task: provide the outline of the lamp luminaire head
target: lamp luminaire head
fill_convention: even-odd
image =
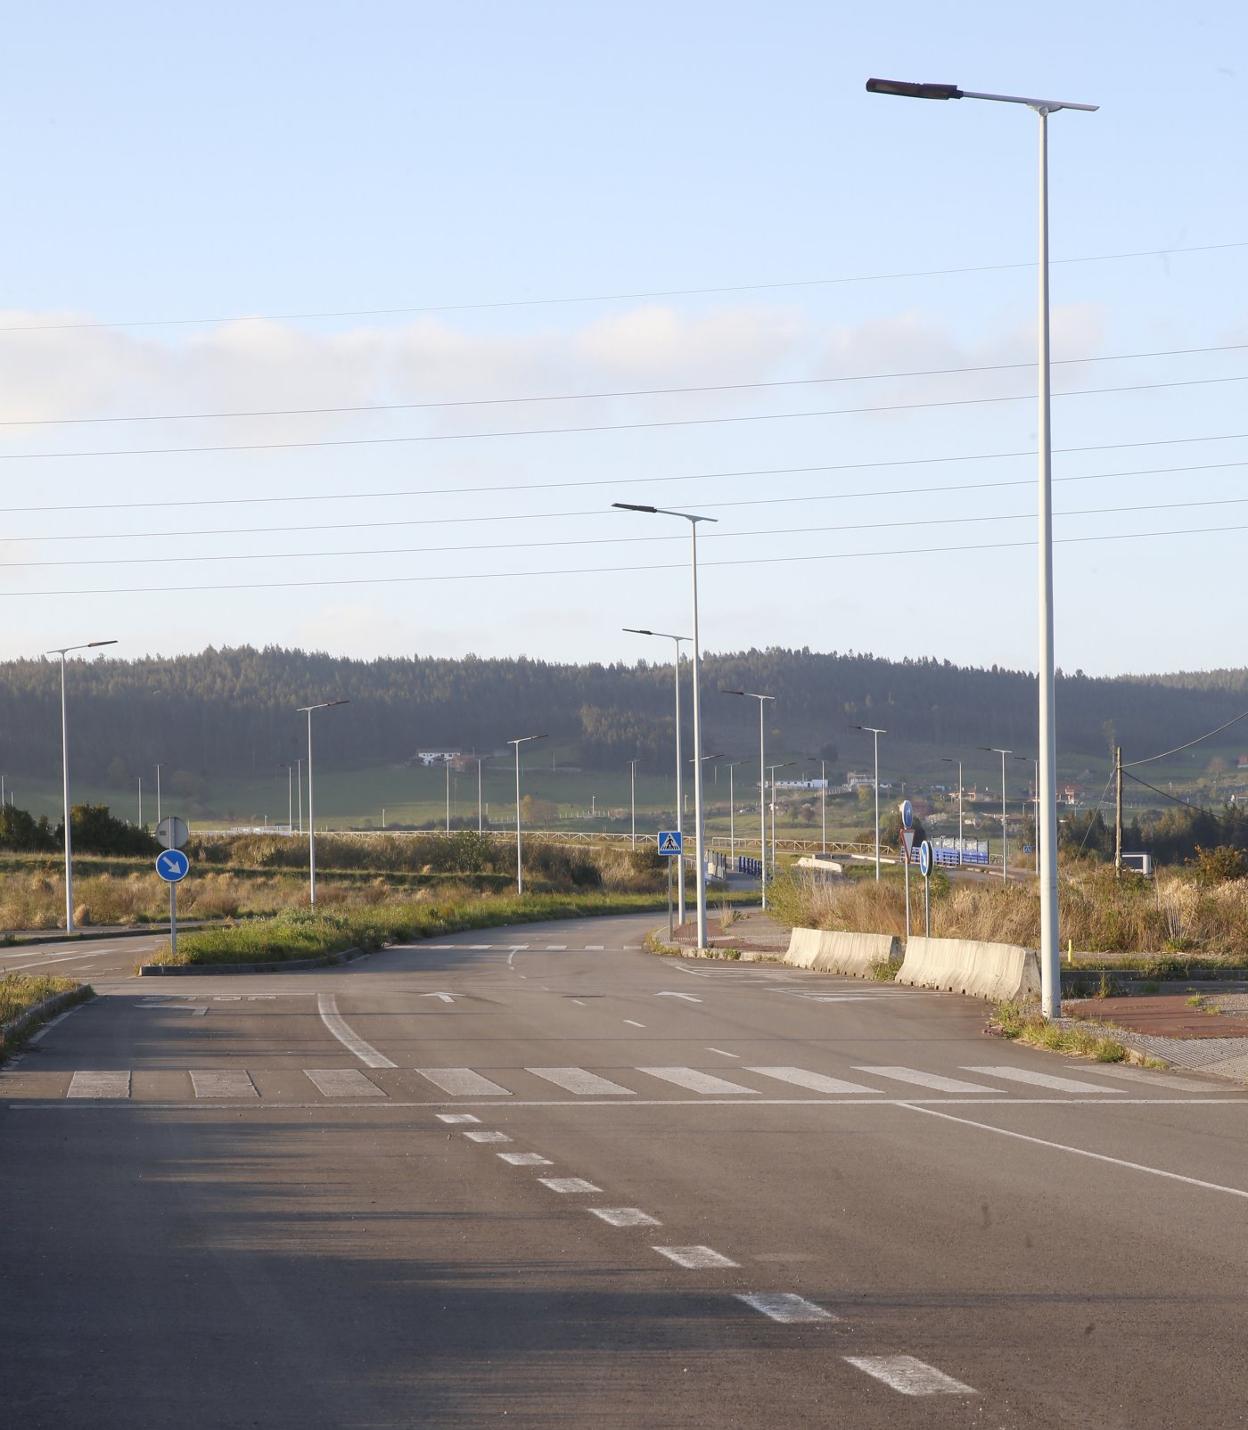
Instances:
[[[865,87],[868,92],[894,96],[943,101],[966,98],[1023,105],[1045,114],[1067,109],[1089,112],[1098,111],[1099,105],[984,92],[966,91],[950,83],[911,82],[877,78],[869,78]]]

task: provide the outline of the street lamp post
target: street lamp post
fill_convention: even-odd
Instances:
[[[482,774],[483,759],[479,756],[476,761],[478,768],[478,834],[483,833],[483,797]]]
[[[958,863],[959,867],[963,867],[963,786],[962,763],[960,759],[955,760],[949,757],[942,757],[942,762],[956,764],[958,771]]]
[[[888,733],[886,729],[857,725],[856,729],[873,734],[874,748],[874,794],[875,816],[875,879],[877,883],[880,879],[881,870],[880,859],[880,847],[879,772],[878,741],[880,734]]]
[[[776,697],[770,695],[742,690],[725,690],[720,693],[755,699],[758,703],[759,727],[759,785],[760,817],[760,884],[761,906],[765,911],[767,904],[766,800],[765,733],[764,710],[766,701],[775,701]]]
[[[1039,118],[1038,187],[1038,503],[1039,731],[1037,839],[1041,912],[1040,954],[1043,1013],[1049,1017],[1059,1016],[1061,999],[1057,872],[1055,692],[1051,446],[1048,176],[1048,116],[1062,110],[1095,112],[1100,106],[1017,96],[964,91],[950,84],[910,84],[871,78],[866,87],[871,92],[940,100],[967,98],[1022,105],[1033,110]]]
[[[1006,757],[1014,755],[1012,750],[995,747],[979,747],[986,752],[996,753],[1001,756],[1001,767],[1002,789],[1001,795],[1002,811],[1003,868],[1003,883],[1008,879],[1008,838],[1006,796]]]
[[[520,760],[521,746],[527,742],[548,738],[545,734],[508,739],[507,743],[513,745],[515,750],[515,787],[516,809],[516,849],[517,893],[523,895],[521,815],[520,782]]]
[[[156,776],[156,818],[157,826],[161,822],[162,814],[161,785],[161,774],[162,764],[158,762],[155,766]]]
[[[137,778],[138,821],[138,826],[141,830],[144,826],[143,819],[142,790],[142,778],[140,774]]]
[[[293,797],[294,767],[288,764],[288,832],[293,833],[294,829],[294,801]]]
[[[682,642],[687,642],[690,637],[640,628],[622,628],[625,632],[670,640],[674,641],[675,681],[675,750],[676,774],[676,828],[679,833],[683,830],[683,776],[680,687],[680,647]],[[683,854],[677,860],[677,926],[683,926],[686,918],[685,869]]]
[[[315,835],[314,811],[313,772],[312,712],[351,703],[346,698],[314,704],[307,707],[298,707],[298,713],[305,713],[307,717],[308,800],[309,884],[309,904],[315,906],[316,896]]]
[[[66,680],[66,655],[71,652],[117,644],[115,639],[89,642],[65,648],[53,648],[44,654],[60,656],[60,675],[63,794],[63,833],[66,909],[66,932],[74,932],[73,911],[73,880],[67,733]]]
[[[298,821],[298,831],[301,836],[303,832],[303,792],[302,769],[302,759],[298,758],[296,762],[296,769]]]
[[[636,768],[639,761],[635,758],[629,761],[630,773],[630,820],[631,840],[630,847],[635,850],[636,846]]]
[[[742,762],[738,761],[729,763],[728,767],[729,779],[730,823],[730,863],[735,857],[735,805],[734,770]]]
[[[796,761],[789,761],[769,766],[771,795],[770,796],[771,830],[770,875],[773,881],[776,875],[776,787],[775,774],[778,769],[791,767]]]
[[[445,814],[445,831],[448,836],[450,833],[450,810],[451,788],[451,763],[449,757],[444,761],[446,781]]]

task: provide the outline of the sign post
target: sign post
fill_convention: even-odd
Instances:
[[[657,832],[657,853],[667,860],[667,893],[669,940],[674,938],[672,895],[672,859],[680,860],[683,856],[683,836],[681,831],[673,830]]]
[[[933,862],[933,854],[932,847],[929,841],[925,839],[920,845],[919,854],[920,868],[924,881],[925,937],[931,938],[930,905],[930,878]]]
[[[181,848],[189,840],[189,829],[185,821],[176,816],[168,816],[160,821],[156,830],[157,837],[165,847],[156,860],[156,869],[159,876],[168,883],[169,891],[171,953],[177,955],[177,907],[176,894],[177,884],[185,878],[189,870],[189,860]]]
[[[905,936],[908,941],[911,931],[909,888],[909,869],[914,837],[912,803],[908,800],[903,800],[899,806],[904,873],[905,927]]]

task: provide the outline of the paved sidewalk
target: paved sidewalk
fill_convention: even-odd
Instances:
[[[708,917],[708,942],[711,947],[740,949],[744,952],[757,952],[781,956],[787,948],[790,940],[790,930],[777,922],[761,909],[749,909],[734,914],[727,927],[723,926],[722,920]],[[675,930],[675,941],[681,945],[696,946],[696,920],[688,920]]]
[[[1146,997],[1126,997],[1065,1001],[1066,1020],[1088,1026],[1090,1021],[1111,1027],[1118,1040],[1138,1051],[1164,1060],[1176,1066],[1248,1082],[1248,993],[1210,993],[1207,1005],[1219,1010],[1213,1014],[1188,1004],[1189,990],[1177,994]]]

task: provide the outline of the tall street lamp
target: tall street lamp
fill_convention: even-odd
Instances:
[[[873,734],[874,748],[875,859],[875,881],[879,882],[881,869],[880,852],[879,768],[878,745],[879,736],[888,732],[882,728],[857,725],[858,730]]]
[[[1006,771],[1005,762],[1007,757],[1014,755],[1012,750],[995,747],[979,747],[986,752],[996,753],[1001,756],[1001,767],[1002,789],[1001,793],[1003,856],[1003,883],[1008,879],[1008,839],[1006,797]]]
[[[517,893],[523,895],[521,812],[520,779],[520,759],[521,747],[524,743],[548,738],[544,734],[509,739],[507,743],[513,745],[515,750],[515,787],[516,809],[516,849]]]
[[[482,777],[483,757],[478,757],[476,760],[478,771],[478,834],[483,833],[483,788]]]
[[[635,850],[636,846],[636,768],[639,760],[635,758],[629,761],[630,775],[630,818],[631,838],[630,847]]]
[[[1057,871],[1055,689],[1050,400],[1050,331],[1048,185],[1048,116],[1063,109],[1094,113],[1100,106],[1017,96],[964,91],[950,84],[914,84],[870,78],[866,87],[871,92],[929,99],[976,99],[1027,106],[1039,116],[1038,191],[1038,444],[1039,734],[1037,846],[1039,852],[1041,919],[1040,957],[1043,1013],[1051,1018],[1059,1015],[1061,1003]]]
[[[316,901],[315,832],[314,815],[312,719],[313,712],[351,703],[348,699],[340,699],[298,708],[298,713],[305,713],[307,717],[308,808],[309,874],[309,897],[310,905],[314,906]]]
[[[161,822],[162,814],[161,779],[161,773],[162,765],[159,761],[155,766],[156,776],[156,818],[157,826]]]
[[[963,855],[963,784],[962,763],[961,759],[956,760],[950,757],[942,757],[942,762],[956,764],[958,772],[958,866],[962,867],[964,862]]]
[[[681,833],[683,827],[683,770],[682,751],[680,681],[681,643],[691,639],[686,636],[640,628],[622,628],[625,632],[663,639],[671,639],[674,643],[675,697],[675,757],[676,779],[676,830]],[[686,920],[685,868],[683,855],[677,861],[677,927],[683,926]]]
[[[777,699],[772,695],[740,690],[724,690],[720,693],[758,700],[759,732],[759,794],[760,816],[760,884],[761,906],[765,911],[767,904],[766,800],[765,733],[764,711],[765,703]]]
[[[89,642],[69,647],[48,649],[44,654],[60,656],[60,683],[61,705],[64,845],[65,891],[66,899],[66,932],[74,932],[73,911],[73,880],[67,733],[66,692],[66,655],[75,651],[112,645],[118,642],[114,639]]]
[[[775,831],[776,815],[776,787],[775,774],[778,769],[791,767],[796,763],[794,760],[769,766],[771,794],[770,799],[771,823],[771,876],[774,881],[776,874],[776,835]]]
[[[737,761],[728,763],[729,785],[730,820],[730,863],[735,857],[735,809],[734,770],[743,762]]]

